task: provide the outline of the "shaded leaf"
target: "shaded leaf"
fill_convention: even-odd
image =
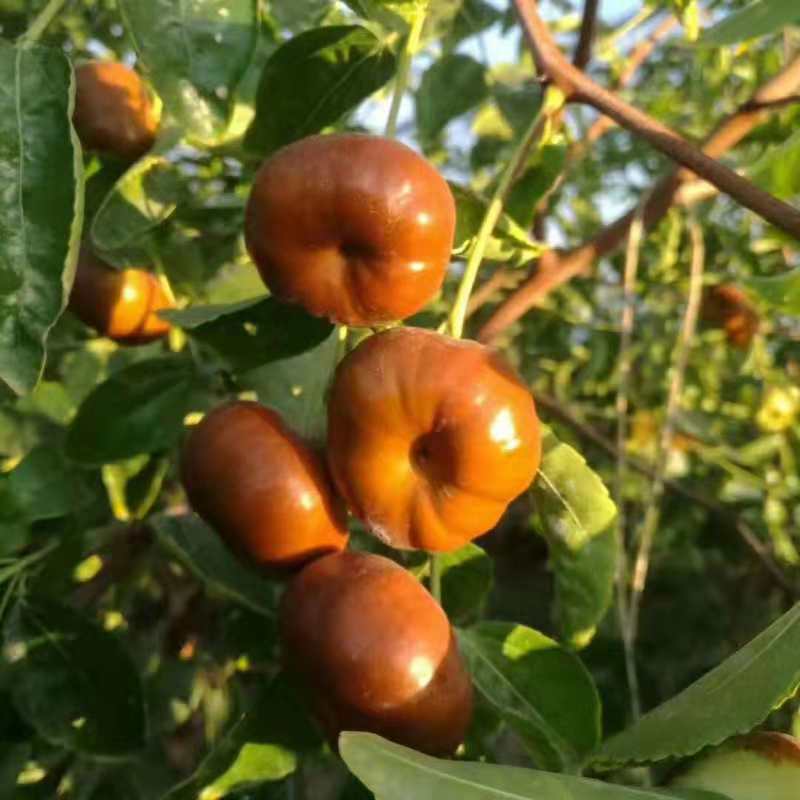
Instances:
[[[594,759],[597,764],[606,765],[653,762],[669,757],[687,757],[707,746],[719,744],[734,735],[748,732],[765,719],[768,714],[792,697],[800,685],[800,604],[798,604],[747,645],[681,693],[642,717],[639,722],[605,742]]]
[[[485,66],[464,54],[451,54],[444,56],[427,69],[423,76],[416,94],[416,118],[421,140],[432,143],[450,121],[478,105],[488,94]]]
[[[171,516],[159,515],[150,520],[161,544],[212,590],[266,617],[273,618],[276,612],[277,585],[243,566],[226,547],[218,535],[198,517],[194,515]]]
[[[438,759],[430,757],[391,742],[373,734],[347,732],[340,736],[340,752],[351,771],[374,792],[378,800],[484,800],[664,800],[665,790],[627,787],[581,778],[513,767]]]
[[[800,315],[800,268],[779,275],[767,277],[746,277],[742,279],[743,284],[763,302],[773,309],[789,314]]]
[[[452,48],[464,39],[481,32],[502,18],[502,12],[483,0],[462,0],[461,6],[451,22],[451,26],[445,38],[446,45]]]
[[[120,0],[120,10],[141,62],[170,115],[182,125],[190,138],[209,144],[219,140],[227,127],[233,112],[236,88],[247,69],[256,47],[259,21],[257,0],[184,0],[178,3],[171,0]]]
[[[265,155],[293,141],[318,132],[335,122],[388,82],[396,70],[396,57],[371,32],[360,26],[329,26],[309,30],[294,37],[276,50],[266,64],[259,87],[256,104],[256,115],[246,137],[248,148]]]
[[[462,623],[478,615],[484,607],[493,585],[494,568],[492,560],[484,550],[471,543],[455,551],[439,554],[441,573],[442,605],[452,621],[456,623]]]
[[[173,324],[188,330],[194,329],[206,324],[246,310],[266,299],[262,297],[257,297],[238,302],[223,304],[216,304],[201,306],[194,306],[183,309],[160,310],[159,315]]]
[[[590,675],[578,658],[541,633],[521,625],[501,622],[484,622],[459,631],[459,643],[470,667],[476,688],[523,740],[532,753],[538,765],[545,769],[566,770],[577,768],[600,741],[601,709],[598,693]]]
[[[505,204],[506,211],[524,230],[532,227],[536,208],[540,201],[551,188],[564,169],[567,151],[566,145],[563,141],[557,144],[545,144],[537,153],[533,162],[513,185]]]
[[[0,82],[4,88],[0,101],[0,167],[3,177],[3,190],[0,201],[0,379],[16,394],[28,393],[37,384],[45,363],[45,344],[50,330],[64,309],[73,278],[83,217],[83,190],[81,150],[71,126],[74,86],[71,66],[61,51],[37,46],[17,47],[0,41]]]
[[[790,200],[800,193],[800,132],[797,132],[780,144],[769,148],[759,160],[748,169],[749,176],[759,185],[771,193],[783,199]]]
[[[164,357],[136,363],[117,372],[93,390],[81,406],[69,429],[66,444],[67,454],[72,460],[91,465],[100,465],[133,457],[137,455],[165,451],[175,444],[182,434],[184,418],[190,409],[192,399],[191,394],[197,383],[197,377],[192,362],[179,357]]]
[[[600,477],[588,466],[584,458],[572,447],[559,441],[547,427],[543,437],[543,454],[538,476],[531,490],[536,508],[550,536],[573,551],[577,550],[593,537],[605,531],[617,515],[616,507]]]
[[[726,45],[780,31],[785,27],[800,22],[800,10],[794,0],[757,0],[746,7],[731,14],[704,34],[699,43],[706,45]]]
[[[144,746],[146,724],[143,693],[136,667],[119,640],[73,610],[48,599],[27,597],[19,601],[10,614],[4,627],[4,657],[12,672],[10,686],[15,704],[22,715],[42,737],[65,748],[96,756],[122,757]]]

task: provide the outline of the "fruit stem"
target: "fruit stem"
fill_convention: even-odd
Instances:
[[[402,100],[408,86],[412,61],[418,51],[424,27],[428,5],[428,0],[422,0],[416,7],[413,21],[400,56],[397,74],[395,80],[394,91],[385,130],[385,135],[392,138],[396,136],[397,126]]]
[[[430,590],[432,595],[437,602],[441,604],[441,561],[440,556],[435,553],[431,553],[429,566]]]
[[[564,95],[554,87],[550,87],[546,92],[543,102],[529,126],[520,140],[512,156],[502,173],[498,184],[488,206],[469,256],[449,318],[448,325],[451,335],[455,338],[462,337],[469,301],[488,242],[502,213],[506,196],[515,178],[528,157],[532,147],[546,138],[548,134],[549,122],[565,102]]]
[[[67,0],[50,0],[47,4],[40,12],[26,31],[19,39],[19,43],[25,45],[35,44],[49,25],[65,4]]]

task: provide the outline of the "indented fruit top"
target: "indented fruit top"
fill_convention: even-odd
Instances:
[[[346,357],[337,370],[329,402],[328,457],[335,483],[354,514],[366,522],[374,533],[392,546],[440,551],[456,549],[494,526],[509,503],[529,486],[537,472],[541,455],[540,427],[530,392],[506,363],[493,350],[474,342],[458,341],[423,329],[400,328],[372,336]]]
[[[386,558],[358,552],[347,552],[319,559],[304,569],[291,583],[281,603],[280,630],[286,660],[312,694],[315,711],[333,743],[341,730],[367,730],[431,754],[451,753],[464,738],[472,713],[472,687],[447,616],[421,584],[403,568]]]
[[[147,90],[137,73],[120,62],[97,62],[84,63],[76,69],[76,91],[74,117],[74,125],[84,149],[115,156],[126,161],[134,161],[146,153],[153,146],[158,125],[158,120]]]
[[[251,565],[273,571],[293,570],[320,556],[343,549],[348,541],[343,511],[331,491],[324,464],[308,446],[286,427],[275,412],[254,402],[236,401],[213,410],[191,432],[184,447],[181,463],[181,477],[192,507],[213,527],[233,550]]]
[[[251,254],[267,286],[279,298],[303,305],[310,313],[349,325],[366,326],[404,318],[421,309],[440,289],[450,258],[455,233],[455,204],[448,185],[431,164],[404,144],[383,137],[355,134],[312,136],[283,148],[265,162],[256,176],[247,210],[246,239]]]

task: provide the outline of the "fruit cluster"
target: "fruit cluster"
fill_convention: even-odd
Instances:
[[[540,431],[533,398],[521,380],[492,349],[422,329],[395,327],[369,336],[338,364],[328,399],[328,434],[324,459],[293,433],[275,412],[252,402],[234,401],[212,411],[190,432],[181,458],[181,476],[190,504],[244,561],[273,574],[296,573],[283,598],[280,617],[285,659],[309,690],[317,716],[334,744],[341,729],[369,730],[431,754],[451,753],[463,739],[472,713],[472,687],[447,616],[435,600],[411,574],[388,558],[347,550],[347,510],[385,544],[399,549],[454,550],[493,528],[511,501],[530,485],[540,464]],[[271,295],[341,324],[371,327],[401,320],[421,309],[439,291],[449,263],[455,231],[455,205],[447,183],[427,161],[403,144],[376,136],[342,134],[310,137],[274,153],[257,172],[247,209],[244,239]],[[133,307],[125,302],[127,287],[136,280],[120,272],[109,277],[91,256],[83,255],[72,305],[81,317],[102,332],[121,341],[143,341],[167,331],[154,312],[168,305],[155,282],[136,294],[147,299]],[[138,119],[140,135],[125,140],[143,142],[151,119],[138,101],[126,106],[131,122]],[[91,125],[88,143],[99,147],[106,142]],[[87,100],[75,124],[90,116]],[[92,283],[90,271],[103,273]]]

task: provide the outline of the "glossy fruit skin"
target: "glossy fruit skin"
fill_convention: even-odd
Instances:
[[[760,326],[759,315],[744,291],[731,284],[719,284],[706,290],[704,294],[701,311],[704,320],[725,330],[727,339],[732,346],[742,350],[748,349]]]
[[[422,329],[398,328],[369,337],[343,360],[337,369],[329,401],[328,456],[334,482],[353,513],[367,524],[376,536],[394,547],[446,551],[456,549],[493,528],[510,502],[528,487],[537,473],[541,456],[541,433],[532,395],[512,370],[493,350],[475,342],[459,341]]]
[[[449,262],[455,233],[455,204],[447,183],[429,162],[401,143],[381,137],[358,134],[312,136],[283,148],[263,164],[255,179],[247,210],[245,232],[248,248],[268,288],[280,299],[301,304],[310,313],[349,325],[369,326],[407,317],[422,308],[439,291]]]
[[[216,408],[192,429],[183,449],[181,463],[181,478],[191,505],[198,514],[215,529],[232,550],[249,564],[266,571],[278,573],[297,569],[310,560],[343,549],[348,539],[342,510],[331,490],[324,464],[309,447],[284,425],[278,414],[254,402],[237,401]]]
[[[473,704],[473,688],[446,614],[420,583],[399,565],[380,556],[357,552],[346,552],[316,560],[295,577],[282,599],[279,622],[285,663],[310,693],[314,710],[334,747],[340,731],[353,730],[372,732],[420,751],[436,755],[450,755],[463,740],[470,723]]]
[[[76,68],[76,96],[73,120],[76,131],[84,149],[114,156],[126,161],[135,161],[152,148],[158,126],[158,119],[147,90],[137,73],[119,62],[87,62]]]
[[[74,284],[70,295],[69,308],[80,320],[101,334],[121,344],[130,345],[146,344],[167,335],[171,325],[157,315],[157,311],[174,308],[174,303],[165,293],[157,277],[146,270],[136,269],[116,270],[95,256],[91,251],[84,247],[80,252]]]

